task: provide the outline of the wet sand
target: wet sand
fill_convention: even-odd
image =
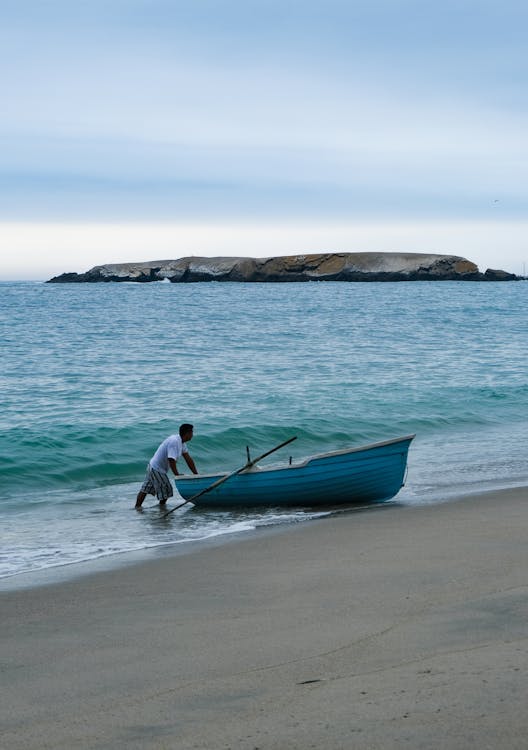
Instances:
[[[512,489],[421,508],[388,506],[261,533],[225,544],[78,578],[73,581],[0,594],[1,648],[0,746],[13,750],[99,748],[113,750],[235,748],[254,750],[438,748],[524,748],[528,747],[528,585],[528,489]]]

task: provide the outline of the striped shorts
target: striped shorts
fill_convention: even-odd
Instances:
[[[154,469],[149,464],[147,467],[147,471],[146,476],[140,491],[152,495],[156,496],[160,503],[165,503],[167,499],[173,496],[173,488],[167,474]]]

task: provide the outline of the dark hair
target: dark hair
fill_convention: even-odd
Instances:
[[[187,435],[188,433],[193,431],[193,425],[191,424],[185,423],[180,425],[179,430],[179,434],[182,439],[183,439],[184,435]]]

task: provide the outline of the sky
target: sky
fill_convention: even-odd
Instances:
[[[436,3],[411,0],[0,0],[0,91],[3,109],[0,121],[0,279],[44,279],[65,271],[83,271],[102,263],[219,255],[267,256],[313,252],[406,251],[463,255],[479,265],[525,274],[528,253],[528,2],[511,0],[444,0]]]

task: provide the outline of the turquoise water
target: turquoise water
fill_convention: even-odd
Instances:
[[[416,433],[410,452],[408,480],[397,501],[416,504],[443,501],[463,492],[528,484],[528,380],[525,300],[528,290],[526,282],[488,283],[454,282],[258,284],[138,284],[52,285],[24,282],[0,284],[0,318],[2,351],[0,432],[2,544],[0,550],[0,577],[131,551],[178,544],[273,523],[291,523],[310,516],[300,512],[224,513],[193,510],[189,506],[171,516],[171,524],[161,525],[151,499],[142,515],[131,510],[147,462],[160,441],[186,420],[196,425],[190,450],[201,472],[232,471],[245,463],[247,444],[255,455],[296,434],[299,439],[271,462]]]

